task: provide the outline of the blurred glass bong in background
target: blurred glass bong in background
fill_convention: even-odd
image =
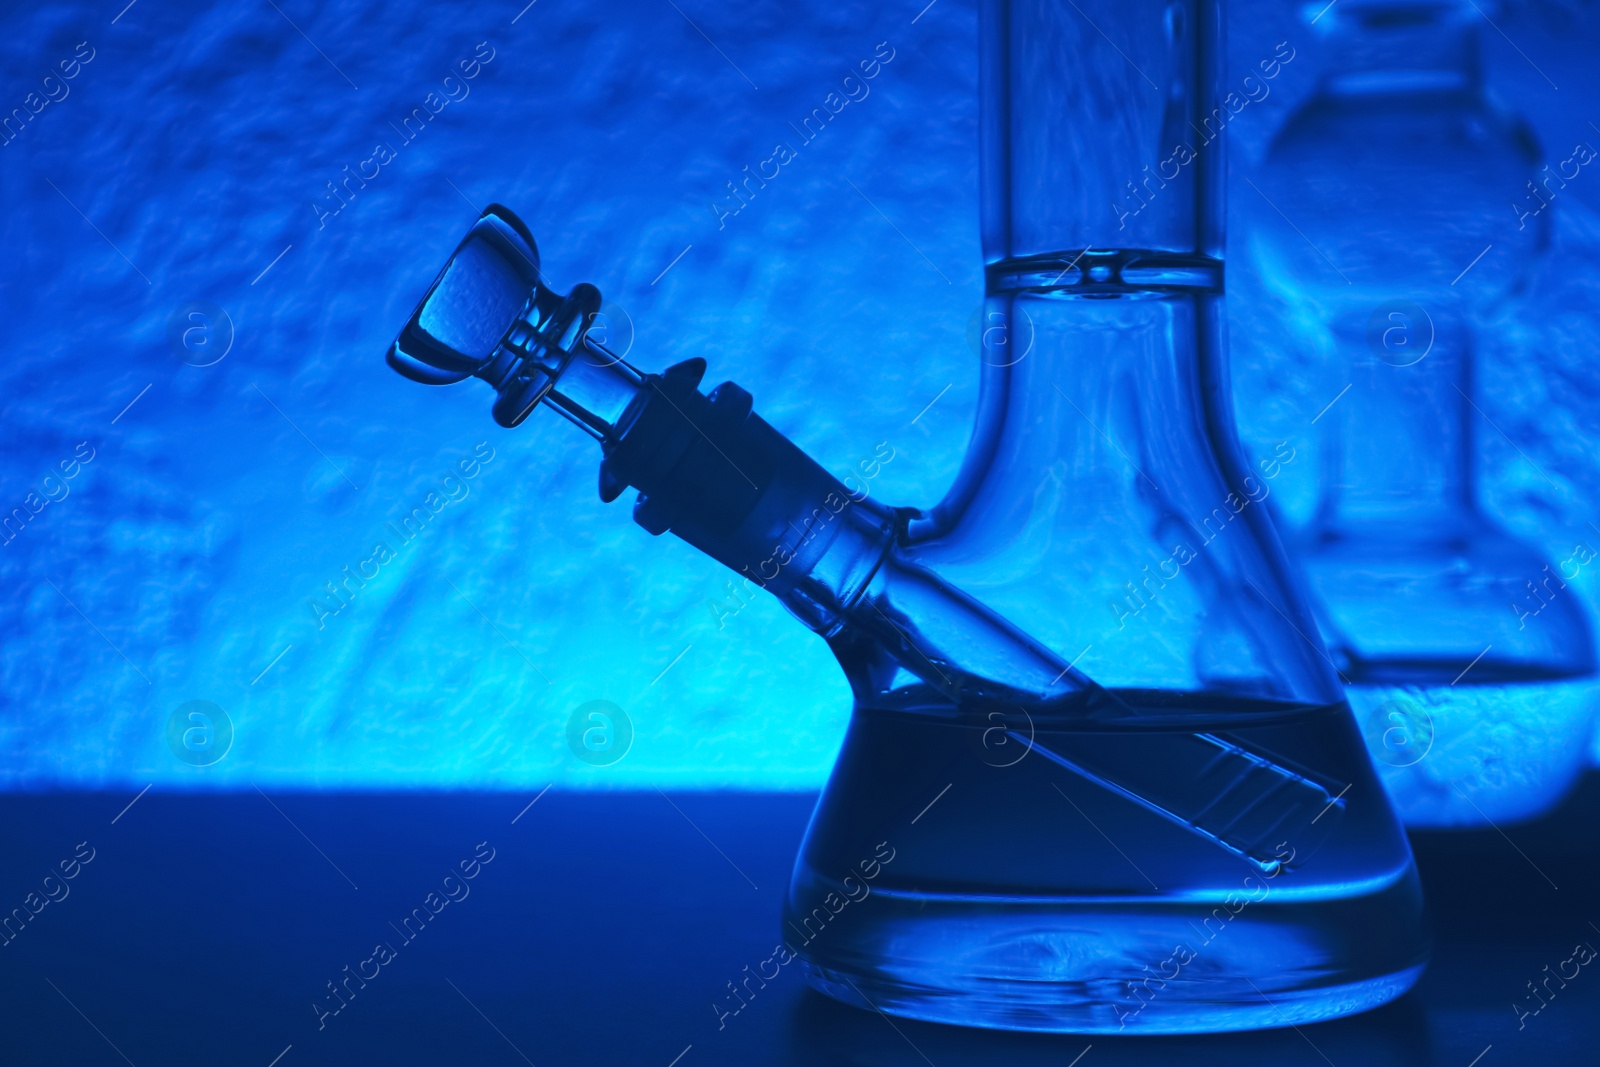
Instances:
[[[516,427],[538,406],[551,407],[597,440],[603,501],[636,488],[635,520],[654,535],[669,531],[766,589],[831,645],[852,686],[856,706],[838,761],[809,826],[785,904],[782,939],[816,988],[858,1006],[956,1024],[1033,1030],[1195,1032],[1289,1025],[1369,1009],[1408,990],[1427,958],[1420,889],[1407,844],[1261,506],[1261,480],[1245,466],[1234,437],[1222,343],[1220,13],[1216,3],[992,2],[983,11],[985,321],[1030,322],[1034,345],[1024,359],[985,360],[979,416],[964,468],[946,500],[930,512],[885,506],[849,489],[752,412],[752,397],[732,382],[701,394],[702,358],[653,374],[635,368],[586,333],[601,299],[587,283],[562,298],[542,282],[534,238],[506,208],[490,207],[468,233],[389,352],[390,366],[416,381],[442,385],[476,376],[495,388],[495,420]],[[1134,207],[1117,208],[1155,153],[1184,159]]]
[[[1474,443],[1481,428],[1496,432],[1473,398],[1476,355],[1496,342],[1492,316],[1505,314],[1549,243],[1550,201],[1564,180],[1540,158],[1529,129],[1485,99],[1479,67],[1480,10],[1466,0],[1343,0],[1316,20],[1326,36],[1325,76],[1274,138],[1257,179],[1263,199],[1249,243],[1253,269],[1299,313],[1300,339],[1286,341],[1291,353],[1331,352],[1321,501],[1308,525],[1290,540],[1378,769],[1409,826],[1471,825],[1532,817],[1557,804],[1581,772],[1594,704],[1592,637],[1576,590],[1567,588],[1575,561],[1548,562],[1481,511],[1474,486]]]

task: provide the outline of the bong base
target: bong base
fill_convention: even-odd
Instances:
[[[1386,929],[1416,914],[1418,891],[1413,875],[1382,891],[1357,899],[1250,904],[1225,922],[1209,917],[1207,902],[1143,905],[1108,900],[1031,904],[883,897],[872,927],[875,944],[861,945],[851,959],[800,952],[810,986],[846,1004],[924,1021],[1005,1030],[1099,1034],[1189,1034],[1277,1028],[1325,1021],[1375,1008],[1408,992],[1424,970],[1423,957],[1411,951],[1402,965],[1384,947],[1415,943],[1415,929]],[[1362,929],[1360,948],[1306,934],[1330,926],[1345,933]],[[1229,915],[1219,900],[1214,913]]]
[[[1158,793],[1166,781],[1197,785],[1184,810],[1227,804],[1232,791],[1160,757],[1173,747],[1166,730],[1067,730],[1048,724],[1042,710],[984,704],[958,709],[906,701],[893,706],[858,704],[832,776],[820,799],[795,869],[784,911],[783,937],[820,991],[849,1003],[928,1021],[1002,1029],[1096,1033],[1196,1033],[1280,1027],[1364,1012],[1404,993],[1416,981],[1429,950],[1421,888],[1406,840],[1346,705],[1292,709],[1236,697],[1221,701],[1117,689],[1117,696],[1148,717],[1193,705],[1189,729],[1224,734],[1239,746],[1319,778],[1340,801],[1286,823],[1267,842],[1286,862],[1277,870],[1254,864],[1063,763],[1104,765],[1124,744],[1149,756],[1137,786]],[[1276,811],[1286,790],[1267,790],[1257,806]]]

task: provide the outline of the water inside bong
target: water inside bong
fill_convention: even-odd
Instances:
[[[886,841],[895,855],[872,882],[869,901],[850,907],[799,949],[813,983],[837,995],[926,1019],[1010,1028],[1083,1031],[1232,1029],[1343,1014],[1352,1001],[1384,1002],[1408,987],[1422,968],[1416,932],[1422,905],[1410,853],[1347,705],[1304,706],[1264,700],[1142,690],[1115,691],[1138,715],[1138,727],[1085,726],[1066,707],[978,701],[956,706],[920,685],[857,705],[833,775],[813,817],[786,909],[787,938],[835,891],[858,860]],[[1226,803],[1230,783],[1161,760],[1197,751],[1195,737],[1234,746],[1327,791],[1327,809],[1282,819],[1270,847],[1284,865],[1261,864],[1187,824],[1172,808],[1216,825],[1207,810]]]

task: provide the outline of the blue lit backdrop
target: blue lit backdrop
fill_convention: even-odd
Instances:
[[[421,390],[384,367],[382,352],[455,241],[487,202],[503,201],[530,222],[555,285],[594,281],[611,301],[608,338],[654,369],[696,354],[753,391],[764,417],[837,472],[889,441],[896,453],[872,489],[892,502],[929,504],[945,489],[964,446],[977,385],[968,325],[977,309],[975,14],[965,3],[877,5],[537,4],[250,4],[218,9],[111,1],[0,14],[1,108],[39,106],[49,72],[76,71],[0,148],[9,357],[0,373],[0,506],[50,501],[0,548],[0,785],[372,785],[816,787],[832,762],[850,701],[825,646],[764,600],[732,613],[726,573],[673,538],[652,539],[596,494],[596,456],[588,439],[545,412],[511,433],[492,425],[486,389]],[[1502,430],[1480,438],[1485,499],[1511,528],[1561,559],[1580,536],[1600,547],[1600,403],[1593,282],[1600,265],[1600,178],[1584,175],[1557,202],[1558,244],[1528,305],[1482,360],[1481,406]],[[1593,20],[1550,6],[1506,11],[1498,21],[1539,69],[1496,33],[1486,36],[1492,86],[1534,125],[1552,159],[1580,140],[1600,146]],[[1246,444],[1315,443],[1307,417],[1326,401],[1324,386],[1286,344],[1281,312],[1237,264],[1229,277],[1235,374]],[[1229,52],[1240,72],[1289,39],[1297,59],[1229,129],[1236,174],[1247,173],[1266,138],[1319,72],[1317,37],[1278,4],[1234,4]],[[165,733],[172,709],[197,698],[224,708],[237,732],[229,755],[206,769],[175,760]],[[637,732],[629,755],[606,769],[576,761],[566,743],[569,714],[596,698],[622,706]],[[195,300],[218,305],[235,327],[226,357],[202,368],[174,356],[168,320]],[[812,142],[792,129],[875,50],[893,56]],[[728,188],[782,143],[795,155],[734,214]],[[1300,518],[1318,489],[1310,463],[1287,467],[1275,500]],[[379,572],[342,605],[325,588],[365,564]],[[396,527],[432,494],[437,513],[408,541]],[[1234,196],[1234,234],[1261,206]],[[1600,585],[1589,567],[1572,586],[1593,603]]]

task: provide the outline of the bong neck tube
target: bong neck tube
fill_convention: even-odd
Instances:
[[[1044,370],[1022,365],[1035,348],[1036,321],[1009,300],[1012,295],[1124,297],[1135,295],[1222,293],[1225,204],[1223,134],[1232,114],[1218,87],[1217,57],[1222,53],[1222,9],[1218,0],[1177,0],[1163,5],[1143,0],[1088,0],[1066,4],[1043,0],[988,0],[980,5],[980,222],[987,277],[979,414],[962,473],[946,499],[910,529],[914,540],[936,540],[971,504],[1000,449],[1004,424],[1021,421],[1012,407],[1037,403],[1025,393],[1057,392],[1081,370],[1103,373],[1095,352],[1078,344],[1055,352],[1045,337],[1035,357],[1057,364]],[[1094,323],[1079,315],[1089,345],[1121,344],[1116,322]],[[1215,345],[1206,309],[1200,307],[1193,344],[1175,346],[1186,354]],[[1054,461],[1059,453],[1052,447],[1034,460]]]
[[[1063,266],[1086,249],[1139,251],[1167,257],[1221,258],[1223,246],[1223,155],[1219,138],[1233,114],[1217,89],[1222,11],[1213,0],[1185,0],[1160,5],[1149,0],[992,0],[981,5],[981,238],[985,257],[992,270],[1016,263],[1062,260]],[[1122,54],[1122,62],[1093,64],[1085,57],[1102,56],[1112,47]],[[1065,280],[1088,276],[1084,271],[1067,274]]]
[[[1317,704],[1337,703],[1343,695],[1266,513],[1271,481],[1296,454],[1291,442],[1267,460],[1248,464],[1237,445],[1223,340],[1224,138],[1230,122],[1295,53],[1285,45],[1225,92],[1220,89],[1221,6],[1209,0],[1120,3],[1110,0],[991,0],[981,8],[981,220],[986,279],[980,410],[964,465],[947,497],[908,531],[916,557],[1052,648],[1084,657],[1077,665],[1104,686],[1229,694]]]

